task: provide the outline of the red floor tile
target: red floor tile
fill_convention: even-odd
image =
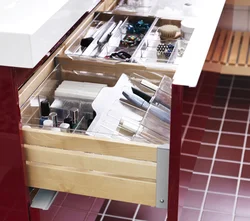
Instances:
[[[221,120],[218,120],[208,119],[206,126],[206,130],[210,130],[219,131],[221,124]]]
[[[216,146],[202,145],[201,144],[200,149],[198,155],[198,156],[203,157],[209,158],[213,158],[215,147]]]
[[[222,195],[218,194],[208,193],[205,202],[205,209],[208,210],[214,211],[223,212],[230,214],[232,214],[234,205],[235,197],[231,196]]]
[[[189,113],[187,114],[191,113],[193,106],[193,104],[185,103],[184,101],[183,106],[183,113]]]
[[[122,217],[133,218],[134,215],[137,208],[137,204],[128,203],[116,201],[111,201],[111,202],[106,213],[106,214],[116,216]]]
[[[189,118],[189,115],[182,115],[182,125],[186,126],[188,122]]]
[[[68,208],[62,208],[64,207],[60,208],[54,220],[55,221],[83,221],[85,218],[87,214],[87,212],[86,211],[76,210]]]
[[[194,110],[193,114],[195,115],[199,115],[207,117],[210,113],[211,112],[211,108],[210,106],[206,106],[200,105],[197,104],[194,109]]]
[[[193,170],[195,165],[196,161],[197,158],[192,156],[186,156],[182,155],[181,158],[181,168],[184,169]]]
[[[66,198],[66,197],[68,194],[69,193],[64,193],[60,192],[60,194],[59,192],[54,202],[53,203],[54,206],[61,206]]]
[[[245,134],[246,130],[246,123],[241,123],[235,122],[225,121],[223,125],[223,127],[222,131],[231,132],[240,133]]]
[[[221,159],[233,161],[237,161],[240,162],[241,160],[242,154],[242,150],[240,149],[231,148],[219,147],[216,155],[216,159]]]
[[[227,98],[228,97],[229,89],[230,88],[223,88],[219,87],[221,88],[217,88],[215,94],[215,96],[218,96]]]
[[[54,219],[60,208],[61,207],[55,206],[51,206],[49,210],[40,210],[40,220],[43,221],[52,221]]]
[[[200,149],[200,143],[198,143],[190,141],[184,141],[182,145],[182,147],[181,152],[183,153],[195,155],[197,156],[198,153]]]
[[[193,103],[194,102],[196,97],[195,96],[193,93],[190,93],[188,92],[184,94],[184,100],[187,102],[189,102]]]
[[[105,216],[104,219],[101,220],[105,221],[125,221],[125,219],[113,217]]]
[[[237,88],[238,89],[233,88],[231,92],[231,97],[236,98],[250,99],[250,93],[246,93],[246,90],[242,90]]]
[[[188,128],[187,135],[186,133],[185,139],[192,140],[196,140],[194,141],[200,140],[202,139],[204,132],[204,130],[200,129],[198,129]]]
[[[216,90],[216,85],[203,85],[203,87],[201,87],[200,92],[200,94],[204,94],[209,95],[214,94],[214,93]]]
[[[238,180],[225,178],[215,177],[211,177],[210,183],[209,185],[209,189],[207,190],[214,192],[223,193],[234,194],[236,193],[237,181]]]
[[[72,194],[68,194],[62,205],[64,207],[66,207],[74,209],[86,210],[89,211],[89,210],[93,204],[95,200],[95,198],[91,197],[78,195]]]
[[[184,204],[188,191],[188,189],[186,188],[180,187],[179,190],[179,206],[184,206]]]
[[[167,214],[167,210],[165,209],[160,209],[152,207],[146,206],[141,205],[137,214],[136,219],[142,220],[153,221],[159,220],[160,221],[164,221],[165,218]]]
[[[230,78],[221,78],[221,76],[218,82],[218,85],[223,86],[227,86],[228,88],[231,84],[232,79]]]
[[[212,161],[211,160],[199,159],[199,157],[196,161],[196,163],[194,169],[195,172],[208,173],[210,172],[211,166]]]
[[[217,108],[213,107],[212,109],[211,107],[211,112],[209,116],[209,117],[214,118],[221,119],[222,118],[224,113],[224,109],[222,108]]]
[[[245,198],[241,198],[239,197],[237,201],[236,213],[236,217],[237,216],[249,217],[249,221],[250,219],[250,211],[249,207],[250,203],[250,199]]]
[[[244,136],[231,134],[226,134],[222,133],[220,139],[220,144],[222,145],[226,145],[233,146],[242,147],[244,142]]]
[[[181,216],[179,221],[198,221],[199,217],[199,213],[201,213],[197,210],[195,210],[184,208],[183,208]]]
[[[191,178],[190,184],[189,187],[190,189],[205,190],[206,188],[207,183],[208,179],[208,176],[196,174],[193,174]]]
[[[232,215],[227,214],[223,214],[214,212],[204,211],[202,215],[202,217],[201,221],[231,221],[232,219]]]
[[[218,136],[218,133],[212,132],[207,132],[207,130],[204,134],[203,139],[202,137],[202,142],[206,143],[215,144],[216,144]]]
[[[218,107],[225,107],[227,100],[227,98],[219,98],[217,97],[214,99],[213,106]]]
[[[182,171],[180,171],[180,185],[185,187],[189,187],[190,182],[193,175],[192,172]]]
[[[202,129],[205,128],[207,122],[207,118],[203,117],[192,116],[191,121],[189,126],[193,127],[202,128]]]
[[[235,99],[231,98],[228,105],[229,108],[245,109],[247,109],[249,108],[249,102],[248,102],[245,100],[239,99]]]
[[[238,194],[242,196],[246,196],[250,197],[250,181],[241,180],[240,183],[239,192]]]
[[[215,174],[227,176],[238,177],[239,170],[240,166],[240,164],[234,163],[223,162],[215,161],[212,173]]]
[[[197,104],[201,104],[210,105],[212,104],[214,99],[214,95],[212,94],[208,95],[204,94],[200,94],[198,95]]]
[[[101,216],[96,214],[89,214],[84,221],[100,221],[101,220]],[[71,221],[73,221],[72,219]]]
[[[234,120],[243,121],[247,121],[248,115],[248,111],[244,110],[245,111],[239,110],[227,110],[226,113],[225,119]]]
[[[184,203],[184,207],[198,208],[202,208],[201,207],[204,196],[204,192],[200,192],[191,190],[188,190],[185,202]]]
[[[246,148],[250,148],[250,136],[247,137]]]
[[[243,178],[247,178],[250,179],[250,165],[243,165],[241,177]]]
[[[97,198],[96,198],[91,208],[91,212],[94,213],[103,213],[105,209],[108,202],[108,200]]]
[[[233,86],[239,88],[249,88],[249,80],[248,82],[245,78],[244,80],[242,79],[235,79],[234,82]]]

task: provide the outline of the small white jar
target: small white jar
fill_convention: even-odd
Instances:
[[[195,28],[197,23],[197,19],[195,18],[184,18],[186,19],[182,20],[181,25],[181,32],[182,36],[184,39],[185,40],[189,41]]]

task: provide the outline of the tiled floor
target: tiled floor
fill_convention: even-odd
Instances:
[[[250,130],[249,126],[250,114],[250,78],[242,77],[220,76],[219,82],[214,95],[211,88],[210,96],[215,96],[210,106],[207,101],[209,100],[207,95],[203,104],[195,98],[194,103],[185,102],[184,107],[185,117],[186,126],[184,130],[184,135],[182,151],[182,155],[181,184],[180,205],[182,209],[180,213],[180,221],[188,220],[197,221],[225,221],[237,221],[250,220],[250,212],[249,208],[250,202],[250,140],[249,134]],[[208,88],[207,83],[204,79],[196,94],[196,98],[201,97],[203,88]],[[196,105],[200,105],[211,110],[203,114],[196,110]],[[193,118],[197,124],[192,124]],[[199,144],[197,138],[202,140]],[[198,135],[194,140],[194,134]],[[194,104],[196,100],[198,104]],[[192,105],[193,108],[188,107]]]

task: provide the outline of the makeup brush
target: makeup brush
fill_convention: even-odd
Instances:
[[[173,25],[165,25],[161,26],[158,30],[158,31],[160,34],[160,36],[161,40],[174,39],[180,37],[181,33],[180,34],[180,30],[177,26]]]

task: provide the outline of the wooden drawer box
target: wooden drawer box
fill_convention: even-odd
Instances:
[[[152,141],[151,143],[148,139],[146,143],[125,141],[120,139],[106,139],[83,135],[84,131],[79,129],[72,131],[73,133],[54,132],[40,128],[39,123],[40,110],[33,102],[37,102],[38,96],[44,96],[51,98],[55,89],[62,80],[69,80],[100,83],[106,83],[110,86],[114,85],[121,74],[116,74],[116,69],[112,66],[104,73],[108,76],[105,78],[89,74],[88,76],[75,74],[75,71],[66,71],[57,67],[35,91],[27,102],[24,103],[21,110],[23,125],[29,125],[33,128],[23,129],[24,143],[27,163],[28,179],[29,185],[33,187],[105,198],[137,203],[164,208],[167,206],[168,196],[169,145],[168,143]],[[82,61],[83,66],[82,71],[91,69],[86,62]],[[158,75],[151,75],[155,76],[154,81],[158,81],[162,78]],[[100,67],[99,72],[103,72],[103,67]],[[144,75],[149,78],[151,74]]]

